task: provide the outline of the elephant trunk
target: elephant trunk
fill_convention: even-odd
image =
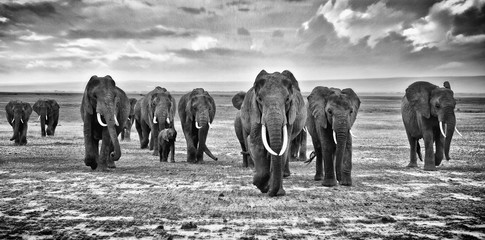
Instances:
[[[448,117],[446,123],[446,135],[444,145],[444,150],[445,156],[447,160],[450,160],[449,152],[452,139],[455,129],[456,123],[456,119],[454,114],[452,111]]]
[[[17,116],[11,121],[13,121],[12,123],[14,131],[14,134],[10,140],[11,141],[12,141],[19,138],[20,131],[21,121],[22,118]]]
[[[288,145],[287,126],[283,125],[282,121],[272,120],[267,121],[273,124],[268,124],[269,146],[268,152],[270,152],[271,156],[270,188],[268,192],[269,196],[285,195],[282,185],[282,182],[284,170],[285,159],[286,155],[284,154]],[[266,128],[263,124],[262,130],[263,132],[262,136],[263,142],[267,141],[266,136]]]
[[[45,137],[46,135],[46,131],[45,127],[46,123],[46,118],[47,118],[46,114],[41,114],[40,118],[41,132],[42,137]]]
[[[343,162],[346,148],[348,135],[349,135],[349,131],[347,127],[341,126],[342,127],[336,126],[338,127],[334,128],[335,138],[336,143],[335,158],[336,172],[337,176],[340,176],[343,170],[342,168],[342,164],[349,165]]]
[[[106,126],[112,143],[114,148],[114,151],[110,153],[110,156],[113,161],[118,161],[121,156],[121,152],[119,143],[118,139],[118,135],[116,129],[119,125],[116,115],[115,116],[116,111],[113,111],[114,107],[109,107],[109,104],[106,108],[106,111],[104,111],[104,117],[106,121],[105,125],[102,123],[101,118],[99,112],[98,115],[98,122],[99,122],[101,126]]]
[[[208,148],[206,144],[207,137],[209,129],[209,121],[206,119],[203,118],[199,120],[200,126],[199,124],[200,128],[198,130],[199,148],[200,150],[198,151],[202,151],[204,152],[211,158],[216,161],[218,160],[218,158],[214,156]],[[196,123],[197,125],[197,120]]]

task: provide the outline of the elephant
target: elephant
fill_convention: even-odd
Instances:
[[[302,161],[306,162],[307,160],[307,155],[306,157],[307,151],[307,132],[306,128],[303,128],[303,129],[297,137],[291,141],[290,150],[290,160],[295,161]]]
[[[132,98],[129,99],[130,107],[130,113],[128,118],[126,122],[125,123],[123,131],[121,133],[121,140],[125,140],[130,141],[131,130],[133,123],[135,119],[134,114],[135,116],[135,111],[134,109],[138,99]]]
[[[59,116],[59,110],[60,108],[56,100],[52,99],[40,99],[33,105],[33,109],[39,116],[41,127],[41,136],[44,137],[47,135],[50,136],[54,136],[56,127],[57,127]],[[45,129],[45,125],[47,125],[47,130]]]
[[[10,101],[5,107],[7,120],[9,124],[13,127],[13,135],[10,141],[15,141],[15,145],[27,145],[27,138],[28,122],[32,111],[31,104],[17,100],[14,101]]]
[[[105,171],[109,168],[116,168],[115,163],[121,156],[120,145],[118,139],[118,135],[123,131],[124,125],[128,118],[130,111],[130,106],[128,98],[124,91],[117,86],[111,76],[99,77],[95,75],[91,77],[86,86],[83,96],[80,110],[83,122],[85,153],[84,161],[86,165],[91,167],[91,169],[99,171]],[[99,140],[102,140],[100,151],[99,149]]]
[[[139,109],[135,109],[135,116],[138,110],[139,115],[138,117],[139,121],[136,122],[136,126],[140,139],[140,147],[143,149],[149,147],[149,150],[153,150],[153,155],[157,156],[159,153],[158,135],[160,131],[166,128],[174,128],[174,120],[176,108],[176,102],[167,89],[158,86],[140,100]]]
[[[160,132],[158,136],[159,152],[160,163],[161,162],[167,162],[169,153],[171,154],[170,156],[170,160],[171,162],[175,162],[174,158],[175,150],[175,143],[177,135],[176,129],[172,128],[167,128],[160,131]]]
[[[268,73],[263,69],[257,76],[253,84],[253,87],[249,89],[243,101],[241,108],[241,120],[243,128],[243,137],[246,147],[249,151],[255,167],[255,173],[253,177],[253,184],[263,193],[268,193],[269,196],[281,196],[286,194],[283,185],[283,178],[290,175],[288,162],[289,154],[289,144],[302,130],[306,121],[306,109],[304,106],[304,100],[301,94],[298,82],[290,71],[286,70],[281,73],[280,72]]]
[[[204,151],[210,158],[217,161],[218,158],[214,156],[208,148],[206,144],[207,137],[210,126],[214,119],[216,111],[216,107],[214,99],[210,95],[209,93],[202,88],[196,88],[182,96],[179,102],[178,111],[187,146],[187,162],[192,163],[199,163],[203,162],[203,155]]]
[[[422,159],[420,151],[419,139],[423,138],[425,149],[424,170],[431,171],[437,171],[436,166],[440,165],[444,154],[447,160],[451,159],[449,155],[451,141],[455,130],[460,134],[456,128],[455,108],[456,102],[449,82],[444,82],[444,87],[439,87],[428,82],[418,81],[409,85],[402,100],[401,108],[402,118],[410,146],[410,161],[407,167],[417,167],[417,162],[416,153]],[[435,143],[436,152],[433,152],[433,143]],[[442,125],[446,125],[445,129]]]
[[[233,105],[238,111],[235,118],[234,122],[234,126],[235,132],[241,147],[241,153],[243,156],[243,167],[247,168],[249,167],[253,168],[254,167],[254,163],[250,156],[250,155],[246,146],[243,134],[243,129],[241,119],[241,107],[244,100],[245,95],[246,97],[246,92],[242,91],[235,94],[232,99],[232,103]]]
[[[342,185],[351,187],[352,183],[351,173],[352,167],[352,136],[351,129],[356,119],[360,105],[360,99],[352,89],[348,88],[344,89],[332,88],[316,86],[308,97],[307,108],[307,121],[306,125],[313,142],[315,157],[316,155],[316,173],[314,177],[315,181],[323,180],[322,185],[328,187],[337,185],[337,181]],[[323,169],[325,174],[323,175]]]

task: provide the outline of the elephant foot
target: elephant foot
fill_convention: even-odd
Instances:
[[[175,160],[173,159],[169,161],[172,163],[175,163]]]
[[[154,151],[153,151],[152,155],[155,156],[159,156],[159,152],[156,150]]]
[[[412,168],[417,168],[418,166],[416,162],[411,162],[405,167]]]
[[[253,178],[253,185],[255,185],[261,192],[262,193],[267,193],[269,190],[269,186],[268,181],[269,177],[262,177],[255,175]]]
[[[328,187],[332,187],[337,185],[337,183],[336,179],[324,179],[322,183],[322,185]]]
[[[319,181],[323,179],[323,174],[317,174],[314,176],[314,180],[316,181]]]
[[[437,171],[437,170],[436,166],[432,165],[425,165],[424,168],[425,171]]]
[[[271,197],[280,196],[282,196],[286,195],[286,191],[281,187],[278,191],[271,191],[267,194]]]
[[[90,166],[92,170],[95,170],[97,167],[97,163],[95,159],[94,158],[86,157],[84,160],[86,166]]]
[[[435,158],[435,166],[439,166],[441,163],[443,158],[442,157],[440,158]]]
[[[338,182],[341,184],[339,185],[348,186],[352,186],[352,181],[350,177],[349,178],[345,177],[341,180],[343,181]]]
[[[283,174],[283,177],[286,178],[290,176],[292,174],[290,172],[286,172],[286,170]]]

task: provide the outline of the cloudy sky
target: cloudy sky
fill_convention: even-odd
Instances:
[[[251,0],[218,1],[214,0],[195,1],[184,0],[170,1],[144,0],[70,0],[46,1],[0,0],[0,83],[29,83],[87,81],[91,75],[111,75],[117,81],[124,82],[136,80],[161,81],[252,81],[262,68],[269,72],[291,70],[299,80],[431,76],[468,76],[485,75],[485,0],[343,0],[331,1],[291,0],[287,1]]]

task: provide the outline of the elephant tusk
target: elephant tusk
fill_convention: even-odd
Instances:
[[[306,126],[303,128],[303,129],[304,132],[308,133],[308,130]]]
[[[197,129],[201,129],[201,125],[200,127],[197,120],[196,123],[196,127]]]
[[[353,131],[349,130],[350,134],[352,137],[357,138],[352,132]]]
[[[455,130],[461,137],[462,135],[455,126]]]
[[[131,118],[126,119],[129,121],[131,121]]]
[[[288,133],[287,126],[286,124],[283,128],[283,143],[282,148],[279,154],[279,156],[282,156],[286,151],[288,143]]]
[[[38,121],[40,121],[40,117],[42,116],[39,116],[38,119]]]
[[[212,126],[210,122],[208,122],[209,128],[211,128],[211,126]]]
[[[262,126],[261,132],[263,144],[266,150],[272,155],[277,156],[278,154],[271,149],[267,141],[266,130],[266,128],[264,124]]]
[[[11,123],[14,124],[15,119],[12,119]]]
[[[446,135],[443,129],[443,124],[440,120],[439,124],[440,130],[443,136],[446,138]]]
[[[152,123],[153,122],[155,124],[157,124],[158,123],[156,119],[156,115],[155,117],[154,115]]]
[[[24,123],[23,119],[21,118],[20,120],[22,124]]]
[[[337,144],[336,138],[336,134],[334,130],[333,133],[333,139],[335,144]]]
[[[167,116],[166,120],[167,124],[170,124],[170,120]]]
[[[117,126],[119,126],[119,123],[117,119],[116,115],[114,115],[114,119],[116,127]]]
[[[102,127],[106,127],[107,125],[107,124],[102,122],[101,115],[100,113],[97,113],[97,118],[98,122]]]

